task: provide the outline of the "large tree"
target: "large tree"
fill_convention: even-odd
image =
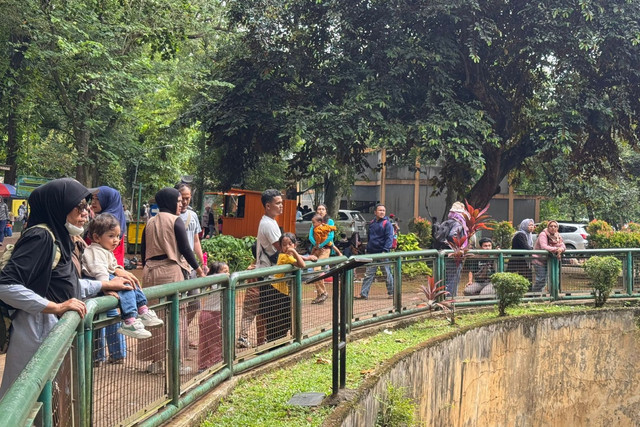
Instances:
[[[226,184],[241,181],[244,172],[254,167],[263,153],[290,153],[292,175],[326,174],[330,180],[335,171],[363,171],[363,154],[366,148],[387,148],[390,161],[413,165],[417,157],[422,164],[437,163],[442,166],[437,184],[469,199],[472,204],[483,207],[499,189],[501,180],[531,156],[543,155],[553,148],[574,157],[576,166],[572,172],[579,175],[601,170],[602,163],[615,164],[620,143],[638,144],[639,75],[640,4],[626,0],[603,1],[569,0],[532,2],[518,1],[334,1],[245,0],[230,2],[229,22],[239,33],[231,46],[217,52],[210,77],[231,82],[229,89],[211,91],[197,101],[191,114],[202,119],[211,146],[219,153]]]
[[[0,85],[1,101],[0,105],[6,137],[7,162],[20,164],[22,174],[31,172],[34,157],[42,146],[52,148],[68,145],[58,156],[64,155],[66,162],[60,169],[55,162],[48,162],[35,173],[55,176],[71,174],[86,185],[108,184],[122,189],[132,178],[137,165],[144,166],[147,158],[153,157],[156,171],[148,177],[175,181],[182,171],[178,164],[196,152],[191,131],[169,126],[176,120],[184,94],[180,89],[188,83],[177,78],[188,76],[190,59],[187,55],[188,45],[197,43],[206,33],[202,26],[211,26],[217,5],[203,0],[142,1],[138,0],[109,0],[70,2],[53,0],[33,1],[4,0],[0,27],[0,36],[7,46],[8,60],[0,59],[0,73],[5,77]],[[181,147],[170,156],[156,156],[164,152],[153,148],[180,142]],[[26,128],[32,133],[19,134]]]

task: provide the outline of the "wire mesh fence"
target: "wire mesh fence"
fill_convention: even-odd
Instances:
[[[245,360],[268,357],[270,348],[285,348],[291,343],[299,343],[331,329],[334,282],[328,279],[316,284],[306,282],[321,273],[323,269],[288,270],[280,277],[252,272],[241,273],[237,279],[225,278],[195,288],[188,282],[158,286],[149,291],[155,296],[149,303],[165,325],[149,329],[152,338],[136,339],[118,333],[120,320],[118,312],[102,313],[93,320],[91,334],[87,331],[84,345],[90,349],[88,385],[90,425],[105,426],[134,423],[152,416],[172,401],[190,393],[194,386]],[[409,256],[398,253],[375,257],[371,264],[353,270],[343,285],[352,322],[375,321],[377,317],[401,316],[403,311],[422,308],[425,296],[421,289],[430,273],[444,286],[452,290],[457,304],[463,305],[467,302],[492,304],[495,297],[490,278],[494,272],[507,271],[522,275],[532,284],[528,297],[567,298],[581,295],[592,298],[590,281],[584,270],[584,263],[598,251],[569,252],[560,262],[542,253],[527,254],[493,251],[475,251],[461,264],[442,253],[426,252]],[[75,347],[71,347],[52,380],[52,425],[82,425],[78,403],[83,401],[77,369],[79,356],[75,356]],[[624,269],[613,291],[624,296],[637,292],[640,281],[640,253],[621,250],[613,255],[623,261]],[[227,325],[234,325],[235,334],[227,330]]]
[[[77,359],[77,354],[73,346],[65,356],[56,375],[52,382],[52,424],[56,426],[70,426],[77,425],[79,421],[79,391],[77,385],[77,373],[73,368]]]

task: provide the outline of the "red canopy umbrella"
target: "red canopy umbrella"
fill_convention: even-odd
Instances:
[[[3,197],[12,197],[16,196],[16,188],[13,186],[8,184],[0,183],[0,196]]]

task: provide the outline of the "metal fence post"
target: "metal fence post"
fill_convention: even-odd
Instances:
[[[293,295],[294,297],[293,311],[294,309],[294,338],[296,342],[300,343],[302,340],[302,296],[302,270],[298,269],[295,272]]]
[[[561,261],[555,256],[548,256],[547,259],[549,273],[551,295],[554,300],[558,300],[559,298],[560,270],[559,266]]]
[[[52,402],[52,381],[48,380],[45,384],[43,389],[40,395],[39,400],[42,404],[41,410],[42,420],[42,427],[52,427],[52,409],[53,411]]]
[[[443,269],[444,261],[444,253],[440,251],[439,251],[436,258],[435,259],[433,272],[433,278],[435,282],[436,283],[437,283],[442,280],[443,280],[443,276],[444,268]]]
[[[84,333],[84,322],[80,322],[77,327],[75,340],[77,348],[76,355],[78,382],[78,390],[79,402],[75,403],[79,405],[78,412],[80,425],[90,426],[89,419],[88,420],[86,411],[88,408],[87,402],[89,402],[90,396],[88,397],[87,395],[93,387],[88,387],[87,378],[88,380],[86,365],[88,364],[86,359]]]
[[[171,318],[169,334],[170,339],[169,370],[170,385],[169,396],[173,404],[178,406],[180,395],[180,317],[179,313],[180,307],[180,302],[179,293],[175,292],[171,297],[171,304],[170,308],[171,312],[170,318]]]
[[[227,289],[223,293],[223,322],[222,326],[223,330],[223,336],[224,362],[230,370],[232,376],[233,374],[234,359],[235,349],[235,332],[236,310],[235,304],[236,296],[236,287],[238,280],[237,273],[234,273],[230,276]]]
[[[627,251],[626,254],[626,265],[627,269],[626,274],[626,285],[627,293],[630,295],[634,294],[633,293],[633,255],[631,251]]]
[[[394,295],[393,293],[395,310],[400,313],[402,309],[402,257],[398,257],[395,259],[394,268],[395,277],[394,280]]]
[[[504,272],[504,256],[502,252],[501,251],[498,255],[498,272]]]
[[[354,299],[353,297],[355,270],[349,270],[345,272],[343,290],[347,302],[346,307],[346,327],[348,332],[350,332],[352,323],[353,315],[353,303]]]

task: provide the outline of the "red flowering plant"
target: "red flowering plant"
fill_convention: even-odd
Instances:
[[[464,216],[468,232],[467,232],[466,236],[460,235],[453,237],[451,242],[447,242],[449,246],[454,252],[448,255],[456,260],[456,265],[460,265],[464,260],[469,250],[469,246],[468,243],[476,233],[478,230],[493,230],[489,220],[490,216],[486,213],[489,208],[489,204],[482,210],[475,208],[465,200],[466,210],[462,215]]]
[[[450,312],[453,306],[452,303],[453,300],[446,301],[445,299],[449,294],[444,285],[440,285],[441,281],[435,282],[435,279],[431,276],[427,276],[427,286],[421,286],[420,288],[427,301],[419,306],[427,307],[431,311],[438,308],[446,312]]]

